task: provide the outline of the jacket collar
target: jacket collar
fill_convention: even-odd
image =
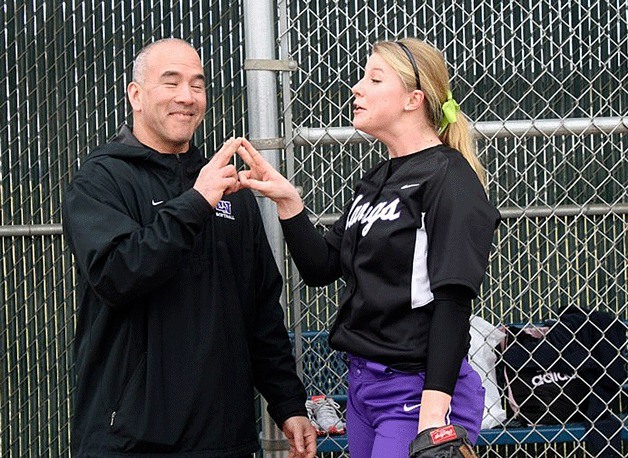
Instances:
[[[131,128],[127,124],[123,124],[119,130],[116,136],[113,141],[123,144],[127,146],[138,147],[142,147],[147,148],[147,146],[142,144],[133,134]]]

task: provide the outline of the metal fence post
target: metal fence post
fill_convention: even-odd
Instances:
[[[264,66],[246,65],[247,95],[249,139],[274,138],[278,136],[278,123],[277,80],[275,70],[266,70]],[[270,0],[245,0],[243,3],[246,59],[247,63],[267,61],[274,61],[276,54],[275,45],[274,2]],[[283,239],[277,216],[275,205],[271,200],[260,197],[258,201],[270,245],[283,277],[285,278]],[[264,457],[282,458],[287,456],[288,445],[283,434],[266,412],[266,402],[262,401],[262,424],[261,441]],[[280,154],[278,150],[266,150],[261,153],[276,168],[280,167]],[[285,293],[282,297],[282,306],[285,310]]]

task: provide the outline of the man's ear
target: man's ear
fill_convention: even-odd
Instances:
[[[127,96],[132,107],[134,111],[141,111],[141,86],[137,82],[133,81],[128,84],[127,89]]]
[[[418,109],[423,103],[425,96],[423,91],[417,89],[411,92],[407,100],[406,104],[404,108],[405,111],[413,111]]]

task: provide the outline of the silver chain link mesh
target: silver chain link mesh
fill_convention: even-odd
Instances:
[[[293,165],[293,181],[302,188],[308,210],[321,231],[337,217],[351,198],[353,184],[386,154],[380,143],[347,136],[335,128],[351,126],[351,87],[359,78],[374,40],[418,36],[440,47],[450,65],[455,96],[476,127],[479,156],[489,172],[489,196],[503,214],[487,276],[473,311],[493,324],[534,323],[557,318],[560,307],[571,305],[608,312],[627,320],[628,251],[626,233],[628,166],[625,114],[628,108],[628,19],[625,1],[566,0],[461,2],[368,0],[280,0],[277,7],[279,58],[297,61],[297,71],[280,73],[283,132],[287,145],[284,158]],[[191,41],[201,52],[208,78],[208,114],[195,139],[210,153],[227,137],[247,133],[244,59],[243,2],[224,0],[85,1],[73,0],[25,2],[6,0],[0,5],[2,84],[5,95],[0,102],[4,122],[0,127],[0,241],[2,252],[0,320],[0,456],[68,456],[69,450],[73,363],[71,346],[75,323],[75,270],[59,229],[62,192],[85,154],[114,135],[129,113],[124,94],[134,52],[155,38],[177,36]],[[344,362],[323,342],[344,290],[342,281],[319,289],[305,287],[286,261],[289,328],[300,339],[297,352],[309,394],[341,395],[346,391]],[[587,457],[582,444],[540,444],[481,448],[482,457]],[[523,129],[519,123],[558,120],[558,124],[577,119],[617,123],[596,133],[574,127],[538,130],[535,124]],[[299,137],[305,128],[326,128],[329,138]],[[490,121],[502,126],[496,133],[482,128]],[[620,409],[626,415],[626,399],[622,396]]]
[[[609,312],[625,321],[628,316],[626,305],[628,275],[626,225],[628,166],[625,123],[605,133],[528,128],[509,134],[507,123],[500,133],[482,133],[481,123],[527,121],[613,118],[623,116],[628,107],[627,71],[623,62],[628,58],[628,27],[623,2],[568,1],[514,2],[366,1],[339,1],[331,2],[288,1],[288,26],[279,33],[289,45],[282,48],[284,58],[297,60],[300,69],[290,75],[292,123],[284,128],[294,141],[294,183],[302,187],[307,209],[321,230],[336,219],[350,199],[353,187],[362,174],[386,155],[381,145],[349,138],[333,128],[351,126],[351,86],[358,81],[374,40],[417,36],[441,48],[450,66],[454,92],[464,111],[476,123],[479,156],[489,172],[489,198],[500,208],[504,219],[496,235],[495,246],[481,294],[474,306],[474,313],[497,325],[509,323],[530,324],[558,318],[561,307],[573,306]],[[333,322],[343,288],[342,281],[325,288],[309,288],[302,284],[288,291],[295,309],[293,329],[303,329],[303,367],[311,394],[346,394],[345,364],[325,345],[326,331]],[[483,456],[580,456],[587,453],[582,446],[572,444],[542,445],[483,447]],[[300,142],[302,129],[327,128],[328,138],[315,137]],[[299,282],[296,271],[291,284]]]

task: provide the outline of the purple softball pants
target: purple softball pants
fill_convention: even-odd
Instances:
[[[347,430],[349,451],[351,458],[407,458],[410,443],[417,435],[421,397],[426,373],[409,374],[397,371],[381,364],[349,355],[348,397],[347,404]],[[480,430],[484,407],[484,397],[485,391],[481,383],[481,379],[466,360],[463,360],[452,398],[449,413],[445,422],[462,426],[467,430],[470,442],[475,444]]]

